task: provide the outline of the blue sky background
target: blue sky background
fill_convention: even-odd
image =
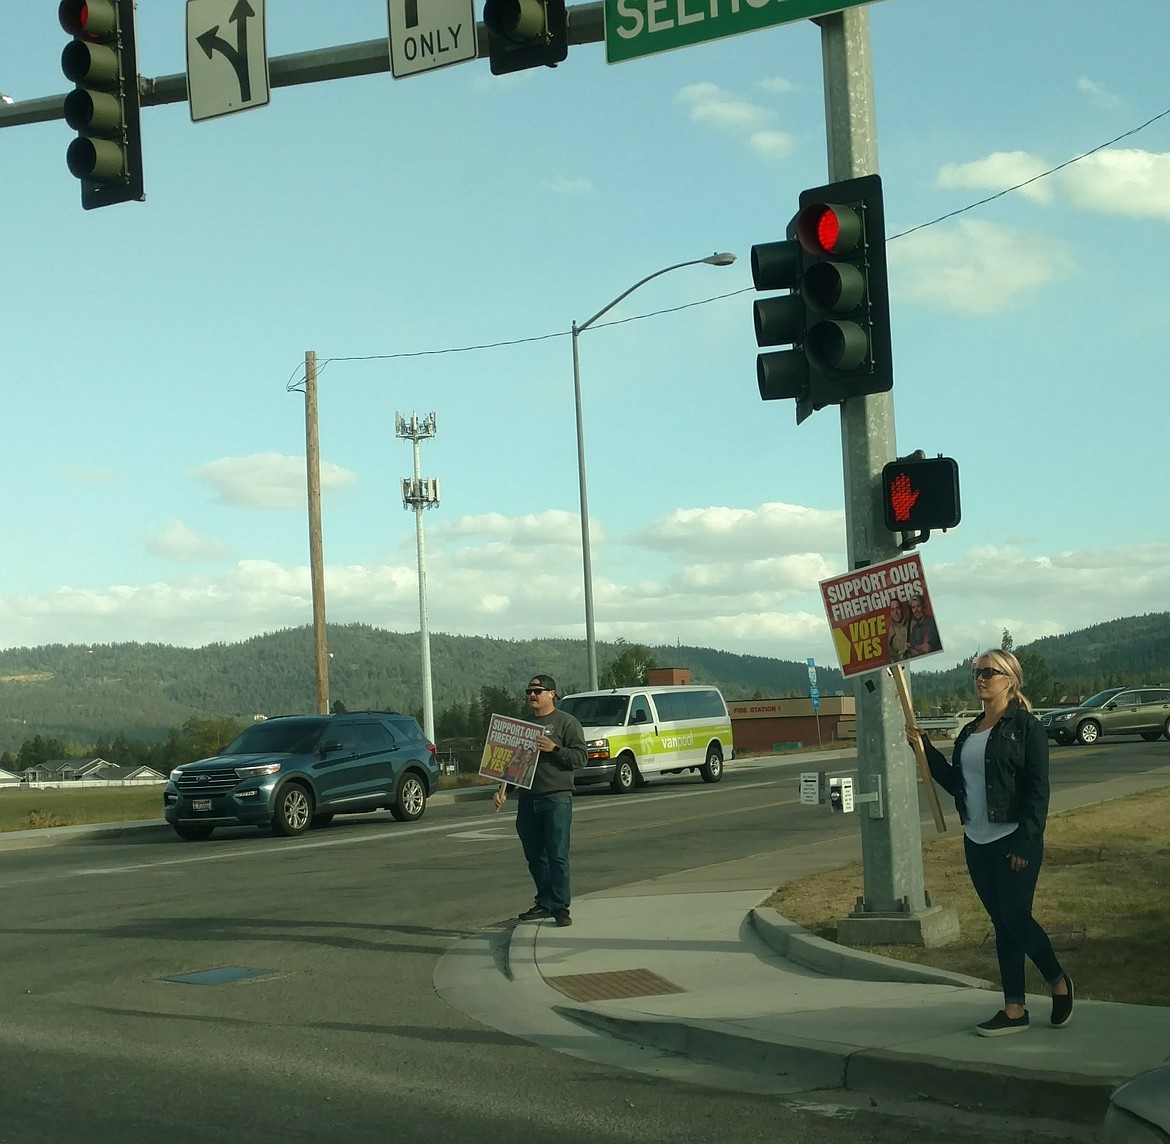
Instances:
[[[732,268],[686,267],[645,285],[580,338],[598,635],[834,662],[816,581],[845,570],[840,418],[833,408],[796,427],[792,403],[758,399],[749,247],[781,237],[801,189],[827,181],[820,32],[806,21],[612,66],[600,44],[577,46],[562,66],[493,78],[485,59],[397,81],[388,74],[273,90],[270,106],[193,125],[185,103],[143,109],[146,200],[85,213],[63,157],[72,134],[62,121],[1,130],[4,421],[0,646],[135,640],[197,645],[310,622],[302,395],[285,391],[310,348],[318,353],[329,620],[418,630],[414,515],[400,501],[412,447],[394,435],[395,412],[437,413],[438,436],[422,445],[422,475],[441,479],[442,506],[425,514],[430,629],[507,637],[584,635],[570,329],[653,270],[720,250],[738,254]],[[897,445],[959,460],[964,520],[921,549],[944,640],[957,658],[1012,631],[1017,642],[1169,606],[1166,265],[1170,265],[1170,114],[1102,151],[984,205],[890,241]],[[1162,45],[1170,41],[1170,8],[1161,0],[1127,0],[1124,11],[1090,0],[885,0],[870,11],[879,156],[892,237],[1089,152],[1170,109]],[[385,37],[388,13],[380,0],[267,0],[269,57]],[[0,47],[0,89],[19,101],[65,92],[54,5],[22,2],[7,12]],[[156,77],[185,71],[185,5],[179,0],[141,0],[139,72]],[[509,340],[498,349],[433,353]]]

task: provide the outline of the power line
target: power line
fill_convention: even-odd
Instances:
[[[1135,127],[1085,152],[991,195],[888,237],[887,243],[943,222],[994,201],[1062,170],[1140,132],[1170,114],[1169,108]],[[469,352],[531,343],[569,336],[571,332],[567,330],[547,334],[458,347],[380,354],[329,357],[320,362],[319,373],[331,362],[391,360]],[[594,329],[623,324],[681,311],[753,291],[755,287],[745,287],[737,290],[676,306],[599,323]],[[286,385],[288,391],[298,390],[304,379],[299,365]]]

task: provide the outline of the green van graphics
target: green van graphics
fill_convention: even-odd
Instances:
[[[723,697],[716,688],[700,686],[653,686],[578,693],[562,698],[557,707],[578,719],[584,729],[588,752],[586,767],[575,775],[578,786],[608,782],[615,793],[627,793],[653,776],[697,771],[705,783],[717,783],[722,777],[725,760],[734,759],[731,722]]]

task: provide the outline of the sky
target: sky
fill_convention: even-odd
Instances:
[[[317,354],[327,619],[419,631],[416,519],[400,497],[414,452],[395,432],[395,414],[435,414],[437,434],[420,445],[421,475],[440,480],[441,503],[423,514],[429,630],[504,638],[585,637],[571,330],[654,271],[723,250],[738,256],[732,267],[683,266],[643,285],[578,337],[597,636],[836,664],[817,581],[846,571],[840,410],[829,407],[797,426],[792,401],[761,402],[755,375],[750,246],[782,238],[801,190],[828,181],[820,30],[806,20],[609,66],[601,44],[575,45],[562,65],[493,77],[484,58],[401,79],[384,74],[272,90],[269,105],[194,123],[184,102],[142,109],[146,200],[85,212],[63,156],[73,134],[62,121],[0,128],[4,420],[0,647],[139,641],[198,646],[311,623],[304,394],[305,351]],[[1016,644],[1170,606],[1165,266],[1170,265],[1170,91],[1159,45],[1170,41],[1170,7],[1162,0],[1127,0],[1124,10],[1089,0],[884,0],[869,6],[878,155],[887,215],[897,451],[947,455],[959,462],[963,521],[919,549],[950,663],[1011,633]],[[382,0],[267,0],[268,58],[387,37],[388,13]],[[53,4],[9,3],[0,48],[0,91],[18,102],[66,92]],[[182,0],[143,0],[138,9],[138,68],[144,78],[186,71],[186,17]]]

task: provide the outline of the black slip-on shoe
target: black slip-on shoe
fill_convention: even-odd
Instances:
[[[554,916],[557,927],[565,927],[573,925],[569,910],[566,909],[555,912]]]
[[[518,920],[523,921],[529,921],[547,919],[553,916],[552,912],[544,907],[537,904],[518,915]]]
[[[1027,1009],[1020,1018],[1010,1018],[1002,1008],[993,1018],[977,1025],[975,1029],[978,1035],[988,1037],[998,1036],[1027,1031],[1029,1027],[1029,1017]]]
[[[1067,994],[1058,995],[1053,993],[1052,1001],[1051,1026],[1058,1028],[1064,1027],[1071,1021],[1074,1004],[1074,987],[1071,978],[1065,973],[1064,978],[1068,990]]]

